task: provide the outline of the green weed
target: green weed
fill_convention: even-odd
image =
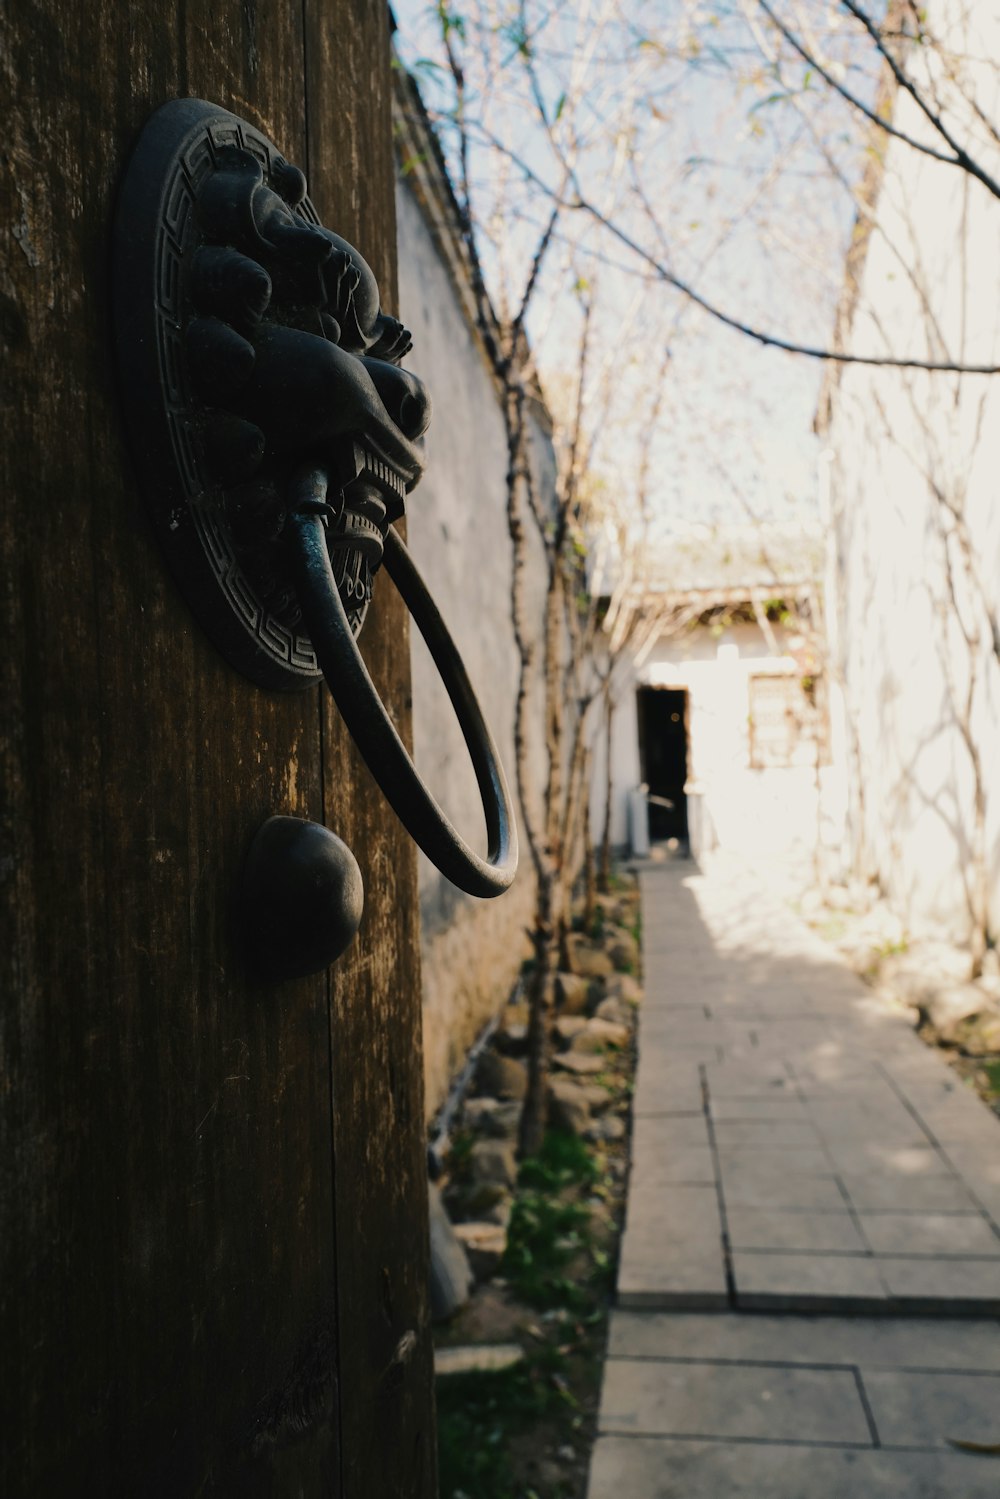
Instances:
[[[596,1179],[597,1169],[587,1145],[578,1137],[566,1131],[551,1130],[546,1133],[540,1153],[524,1161],[519,1172],[519,1184],[525,1187],[555,1191],[573,1184],[587,1186]]]
[[[1000,1060],[991,1060],[982,1062],[982,1069],[985,1073],[987,1077],[991,1093],[995,1095],[1000,1095]]]
[[[438,1442],[441,1499],[454,1499],[457,1494],[471,1499],[520,1499],[508,1454],[512,1437],[526,1426],[543,1420],[562,1407],[564,1398],[557,1378],[564,1362],[556,1351],[545,1347],[533,1361],[498,1372],[461,1374],[441,1379],[437,1382]]]

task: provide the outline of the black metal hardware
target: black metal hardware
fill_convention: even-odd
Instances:
[[[320,824],[285,816],[269,818],[256,833],[246,861],[240,914],[245,948],[255,970],[266,979],[281,980],[305,976],[325,969],[345,951],[356,934],[363,914],[364,892],[361,872],[349,846]]]
[[[517,863],[516,829],[502,768],[457,651],[392,526],[422,472],[431,401],[420,380],[398,364],[411,345],[405,328],[381,311],[376,278],[356,249],[319,223],[302,175],[259,130],[216,105],[188,98],[162,106],[143,130],[121,186],[115,229],[113,280],[119,370],[130,437],[157,532],[180,588],[212,640],[236,667],[266,688],[301,689],[324,675],[348,727],[391,804],[419,845],[454,884],[480,897],[499,894],[510,885]],[[383,560],[427,641],[459,717],[483,797],[490,850],[484,861],[464,843],[426,790],[380,701],[355,644],[371,599],[372,579]]]
[[[461,839],[421,780],[372,683],[357,646],[333,574],[325,535],[323,505],[327,477],[322,470],[306,469],[292,487],[289,518],[290,543],[295,562],[295,580],[319,662],[347,727],[386,797],[413,838],[451,881],[470,894],[488,898],[509,887],[517,868],[517,840],[511,802],[499,756],[454,643],[397,531],[386,531],[383,560],[428,647],[454,707],[473,763],[487,820],[488,854],[484,861]]]

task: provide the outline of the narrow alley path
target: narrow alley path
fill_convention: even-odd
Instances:
[[[588,1499],[994,1499],[1000,1495],[1000,1459],[955,1451],[947,1439],[1000,1443],[1000,1122],[915,1035],[905,1017],[880,1001],[746,868],[718,863],[706,877],[689,863],[656,866],[642,876],[646,997],[641,1017],[629,1201]]]

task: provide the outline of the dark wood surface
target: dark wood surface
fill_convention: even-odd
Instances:
[[[416,1213],[414,1181],[426,1178],[419,1000],[413,977],[419,949],[419,915],[415,848],[397,821],[381,815],[378,840],[370,838],[371,810],[382,797],[356,752],[328,695],[323,698],[324,789],[327,823],[355,849],[369,893],[362,938],[332,972],[331,1049],[335,1106],[335,1185],[340,1328],[344,1347],[351,1350],[352,1378],[341,1393],[344,1494],[382,1496],[437,1495],[433,1416],[433,1371],[424,1244],[426,1203]],[[342,26],[330,26],[331,0],[306,0],[309,172],[315,202],[370,261],[390,313],[396,308],[396,238],[381,227],[395,221],[389,68],[373,73],[370,56],[389,57],[388,7],[360,0],[340,4]],[[368,668],[405,741],[412,748],[408,616],[388,578],[382,578],[362,642]],[[357,794],[349,800],[341,795],[345,768]],[[353,152],[359,169],[344,173],[339,164]],[[418,348],[410,360],[420,370]]]
[[[3,343],[2,724],[0,1215],[3,1395],[0,1489],[5,1495],[343,1495],[345,1499],[430,1499],[435,1491],[428,1340],[415,853],[350,747],[336,712],[322,694],[269,695],[236,675],[201,635],[167,575],[148,526],[121,429],[109,343],[108,236],[117,177],[149,112],[175,94],[202,95],[249,117],[310,171],[312,196],[325,222],[355,241],[391,290],[394,248],[386,14],[362,0],[306,0],[304,7],[262,7],[253,0],[187,0],[182,7],[40,0],[9,12],[4,39],[8,129],[1,186],[6,224],[0,300]],[[328,978],[265,987],[242,968],[230,927],[246,845],[262,820],[277,811],[324,820],[355,848],[368,898],[358,943]],[[404,731],[409,722],[407,622],[385,579],[361,641],[375,678]]]

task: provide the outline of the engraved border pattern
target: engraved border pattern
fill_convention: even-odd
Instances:
[[[257,156],[269,176],[279,151],[265,136],[244,123],[221,117],[206,119],[174,163],[164,196],[165,209],[156,233],[156,312],[157,350],[165,411],[176,468],[184,488],[188,512],[213,572],[231,608],[260,649],[299,678],[320,678],[321,674],[309,635],[288,628],[266,610],[238,561],[226,526],[220,521],[214,486],[205,475],[189,421],[192,402],[185,380],[181,343],[183,312],[182,257],[192,249],[197,233],[194,208],[199,186],[216,165],[219,149],[235,145]],[[320,221],[308,197],[295,211],[310,224]],[[169,522],[174,529],[181,521],[175,513]]]

